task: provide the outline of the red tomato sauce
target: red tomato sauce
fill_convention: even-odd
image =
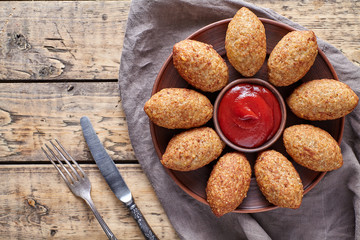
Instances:
[[[282,116],[279,103],[278,101],[271,91],[264,87],[259,85],[243,83],[245,84],[239,84],[233,87],[226,92],[220,102],[218,112],[218,117],[219,125],[224,135],[233,143],[241,147],[251,148],[258,147],[273,137],[279,128]]]

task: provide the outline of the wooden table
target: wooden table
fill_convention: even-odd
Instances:
[[[90,210],[81,199],[76,198],[68,189],[54,168],[45,158],[40,147],[50,139],[58,138],[80,163],[88,174],[93,186],[92,197],[99,211],[119,239],[143,239],[140,231],[126,208],[115,197],[100,174],[85,144],[79,123],[80,116],[86,115],[90,117],[101,140],[119,168],[132,192],[139,207],[158,236],[162,239],[177,239],[176,235],[148,180],[136,159],[128,135],[126,119],[122,109],[117,80],[123,39],[131,0],[125,0],[114,2],[0,2],[0,195],[0,239],[107,239]],[[329,42],[341,50],[355,64],[360,65],[360,3],[354,0],[316,1],[280,0],[257,0],[252,2],[260,6],[270,8],[300,24],[315,31],[317,36]]]

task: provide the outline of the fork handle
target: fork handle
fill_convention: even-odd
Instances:
[[[110,240],[117,240],[117,239],[105,222],[97,210],[91,198],[84,198],[85,202],[86,202],[93,212],[96,218],[107,236]]]
[[[157,236],[156,236],[149,225],[146,220],[137,206],[134,201],[131,201],[130,203],[126,205],[130,211],[131,213],[131,214],[136,221],[144,236],[146,240],[158,240]]]

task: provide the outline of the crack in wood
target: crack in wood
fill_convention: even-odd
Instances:
[[[67,49],[57,48],[56,48],[52,46],[44,46],[44,49],[45,47],[48,51],[53,52],[69,52],[71,51]]]
[[[61,41],[64,39],[60,38],[45,38],[45,40],[56,41]]]
[[[54,23],[55,27],[57,32],[61,38],[62,39],[63,39],[63,38],[58,27],[57,23]],[[71,51],[71,50],[66,51],[69,52],[74,59],[75,60],[77,60],[75,56]],[[63,46],[67,48],[67,46],[65,44],[63,40],[60,40],[60,42],[61,42]],[[68,33],[70,37],[72,40],[73,41],[72,37],[68,30],[65,28],[67,33]]]
[[[58,232],[58,230],[52,229],[50,231],[50,235],[53,236]]]
[[[69,92],[73,90],[74,88],[74,86],[72,85],[68,85],[67,90]]]

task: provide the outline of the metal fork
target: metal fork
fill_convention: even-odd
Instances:
[[[57,153],[56,155],[53,150],[47,145],[45,144],[47,151],[42,147],[42,149],[46,156],[51,162],[60,174],[74,195],[81,198],[86,202],[93,212],[96,218],[106,234],[109,239],[113,240],[117,240],[117,239],[107,225],[95,207],[90,195],[91,189],[91,184],[86,174],[79,165],[69,154],[60,143],[59,141],[55,139],[57,146],[51,141],[50,142],[53,148]],[[67,168],[63,164],[60,159],[59,156],[66,162]],[[72,161],[73,165],[69,162]],[[57,161],[58,165],[55,163]],[[78,170],[74,169],[77,168]]]

